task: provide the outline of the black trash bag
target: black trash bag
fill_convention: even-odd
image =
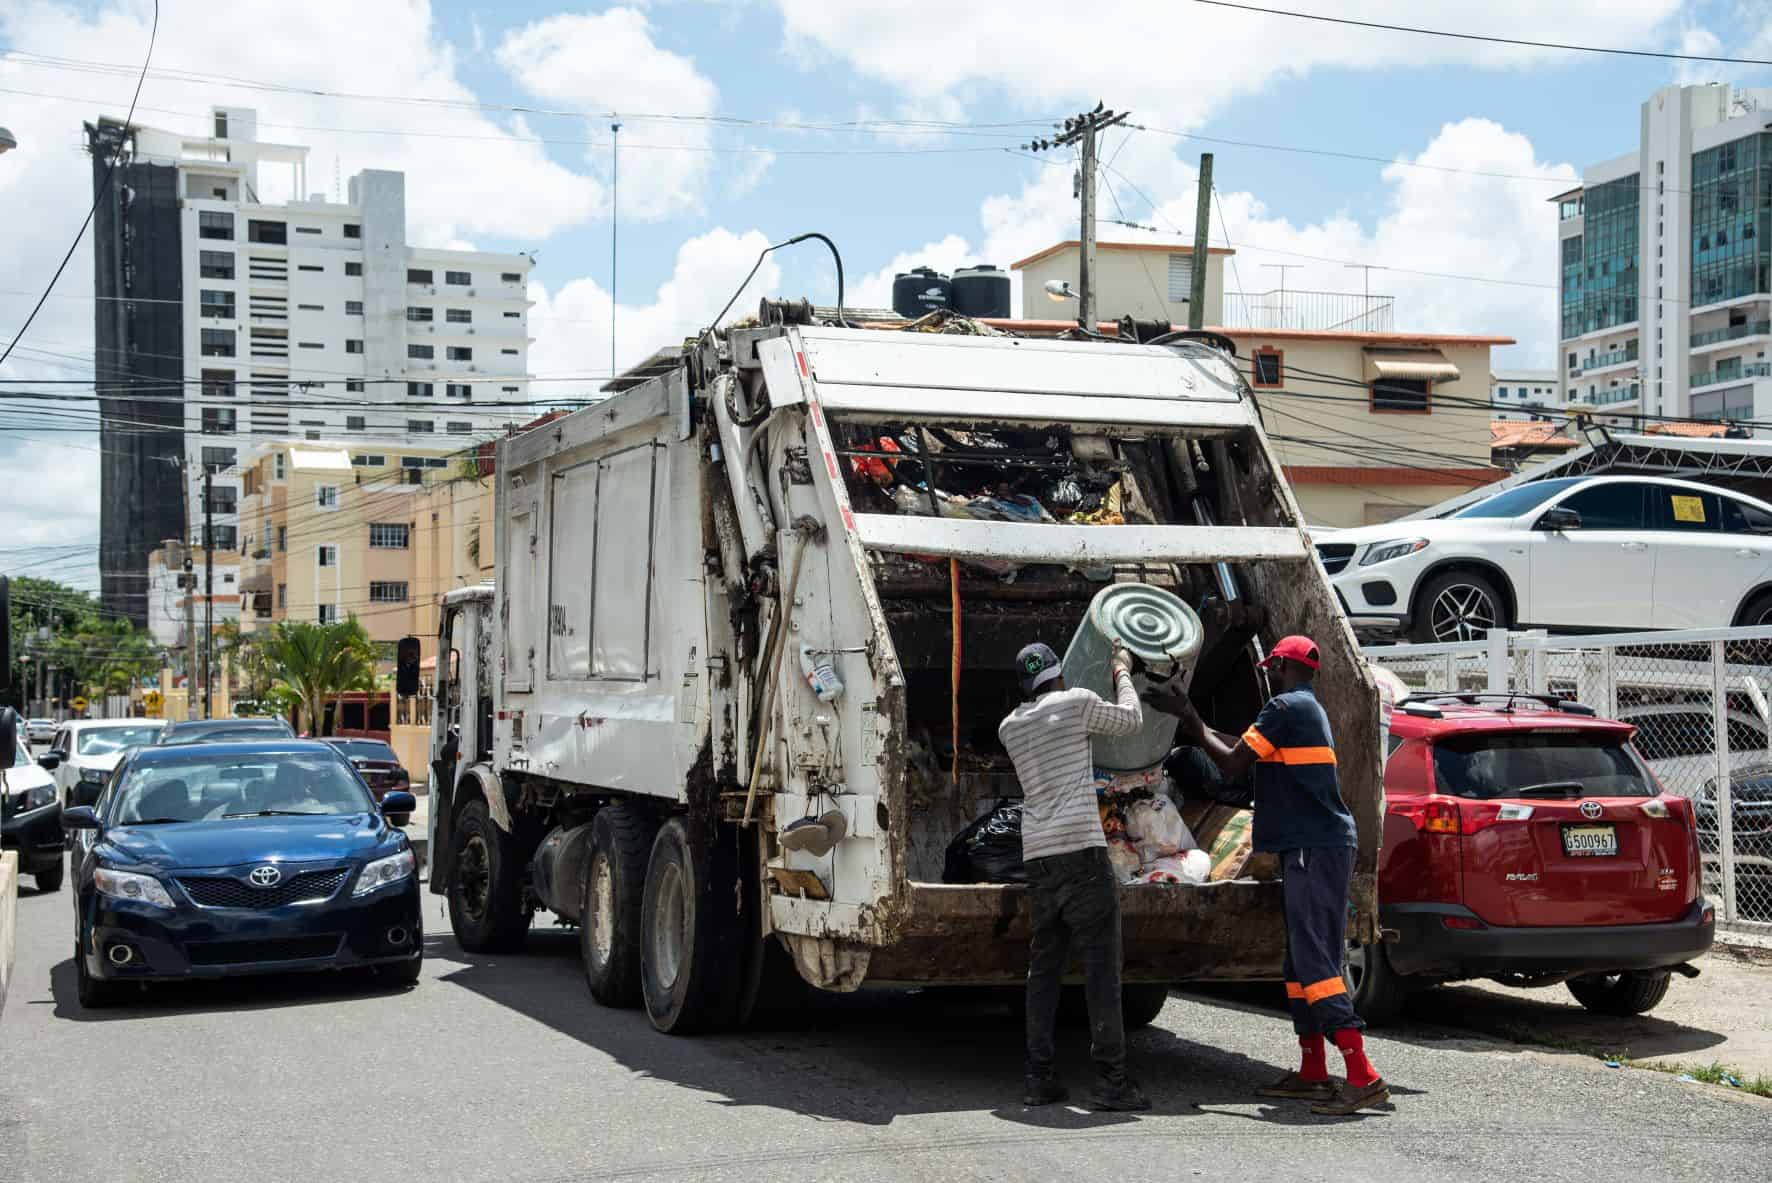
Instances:
[[[1207,799],[1219,804],[1250,808],[1253,804],[1252,774],[1247,773],[1233,781],[1227,780],[1212,759],[1201,748],[1189,746],[1174,748],[1164,762],[1164,770],[1185,799]]]
[[[947,846],[943,879],[947,884],[985,883],[1023,883],[1027,881],[1022,851],[1022,802],[1002,799],[989,811],[964,828]]]

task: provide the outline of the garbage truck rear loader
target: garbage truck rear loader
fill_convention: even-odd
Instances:
[[[1254,665],[1262,644],[1292,631],[1315,636],[1325,654],[1320,693],[1335,728],[1343,789],[1360,828],[1353,936],[1376,940],[1373,872],[1381,819],[1376,693],[1308,539],[1227,342],[1208,338],[1149,343],[1012,331],[956,318],[945,332],[822,326],[777,305],[774,323],[706,335],[631,378],[631,389],[498,444],[495,584],[446,597],[438,666],[431,890],[446,894],[455,935],[470,949],[515,948],[541,909],[578,924],[590,992],[607,1005],[642,1005],[661,1031],[726,1027],[749,1015],[774,960],[817,988],[1020,982],[1026,970],[1026,892],[1017,882],[957,882],[945,862],[953,836],[1018,787],[995,727],[1019,698],[1014,654],[1031,639],[1064,649],[1102,588],[1133,581],[1174,593],[1198,613],[1202,636],[1185,676],[1206,719],[1227,730],[1251,719],[1266,693]],[[1126,978],[1147,1020],[1171,981],[1279,977],[1284,947],[1279,886],[1237,870],[1206,884],[1131,884],[1122,889]],[[782,839],[811,824],[829,841]]]

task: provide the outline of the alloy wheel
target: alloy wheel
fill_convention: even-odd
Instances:
[[[1475,585],[1458,583],[1447,586],[1436,596],[1429,609],[1430,628],[1436,640],[1443,642],[1479,640],[1484,638],[1488,630],[1497,626],[1500,613],[1487,590]]]

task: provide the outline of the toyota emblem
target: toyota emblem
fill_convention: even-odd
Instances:
[[[1603,807],[1596,801],[1583,801],[1580,806],[1580,811],[1583,816],[1590,819],[1597,819],[1603,814]]]
[[[278,884],[282,876],[280,870],[274,865],[265,865],[253,869],[248,876],[249,882],[256,887],[269,888]]]

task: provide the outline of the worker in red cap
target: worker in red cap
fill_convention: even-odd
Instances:
[[[1283,867],[1283,894],[1287,941],[1285,964],[1286,989],[1302,1052],[1301,1067],[1258,1091],[1261,1096],[1311,1100],[1313,1113],[1344,1115],[1388,1101],[1388,1087],[1365,1055],[1361,1031],[1364,1025],[1351,1004],[1342,975],[1348,895],[1356,847],[1356,828],[1340,793],[1330,723],[1312,684],[1320,663],[1318,646],[1306,636],[1282,637],[1263,661],[1279,689],[1239,738],[1210,730],[1184,694],[1160,694],[1147,697],[1153,707],[1179,717],[1182,727],[1230,781],[1254,771],[1253,849],[1278,854]],[[1327,1075],[1325,1035],[1341,1050],[1346,1066],[1346,1082],[1338,1087]]]

